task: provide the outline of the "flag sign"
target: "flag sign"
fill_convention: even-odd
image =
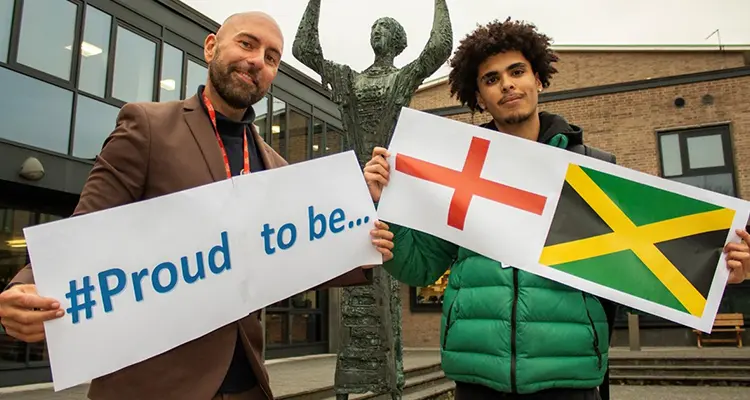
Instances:
[[[728,276],[723,248],[730,241],[740,241],[734,231],[745,227],[750,213],[750,204],[746,201],[660,178],[571,152],[456,121],[404,108],[390,146],[392,170],[390,181],[381,198],[377,213],[382,220],[428,233],[494,259],[503,267],[515,267],[696,329],[710,332]]]
[[[397,155],[397,163],[396,170],[403,173],[455,189],[448,212],[448,225],[462,231],[464,225],[468,208],[473,196],[478,196],[539,215],[543,210],[546,201],[545,197],[516,188],[487,180],[480,177],[490,144],[489,140],[473,137],[471,143],[468,154],[462,171],[456,171],[401,154]]]

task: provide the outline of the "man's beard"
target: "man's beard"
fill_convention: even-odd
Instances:
[[[224,65],[219,62],[218,57],[211,62],[208,70],[209,78],[215,90],[224,100],[230,107],[237,109],[244,109],[249,107],[259,101],[262,96],[258,87],[244,91],[242,87],[235,85],[232,81],[231,74],[237,69],[230,66]]]
[[[503,125],[516,125],[525,122],[533,116],[534,112],[533,109],[531,112],[524,114],[518,114],[510,116],[503,118]]]

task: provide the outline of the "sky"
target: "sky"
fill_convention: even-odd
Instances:
[[[720,36],[722,44],[750,44],[750,0],[586,0],[529,0],[510,2],[495,0],[447,0],[452,23],[454,51],[462,39],[479,25],[495,19],[503,20],[509,16],[513,19],[533,22],[540,31],[550,36],[557,45],[671,44],[718,45]],[[407,33],[408,47],[395,61],[396,67],[402,67],[417,57],[428,40],[432,24],[435,0],[321,0],[320,39],[324,57],[360,71],[371,65],[374,57],[369,41],[371,24],[379,17],[388,16],[395,18],[403,25]],[[293,58],[291,47],[308,0],[181,0],[186,4],[219,23],[233,13],[254,10],[263,11],[273,16],[281,26],[285,41],[283,61],[319,81],[319,76]],[[449,71],[445,65],[427,80],[445,76]],[[720,33],[706,38],[718,29]]]

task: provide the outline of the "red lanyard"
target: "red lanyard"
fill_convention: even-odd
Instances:
[[[227,178],[231,179],[232,176],[228,158],[223,142],[218,132],[216,121],[215,109],[210,101],[204,91],[203,96],[203,100],[208,112],[221,152],[222,152]],[[250,166],[247,135],[247,130],[246,126],[243,135],[243,145],[244,149],[243,151],[244,165],[241,174],[250,174]]]

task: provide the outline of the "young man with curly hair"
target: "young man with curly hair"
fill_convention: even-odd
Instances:
[[[423,287],[433,283],[450,267],[451,272],[444,296],[441,335],[442,367],[448,378],[456,382],[456,399],[600,399],[599,386],[604,382],[608,364],[609,332],[615,309],[613,303],[541,277],[513,268],[503,268],[500,263],[433,236],[403,227],[391,225],[394,247],[392,260],[384,264],[384,268],[400,281],[412,286]],[[508,20],[504,22],[495,21],[477,29],[463,40],[451,61],[450,84],[452,94],[473,111],[488,112],[493,118],[484,128],[567,149],[582,144],[582,131],[559,116],[538,111],[538,94],[550,84],[550,76],[557,72],[552,64],[559,59],[550,49],[550,39],[537,31],[533,25]],[[384,158],[375,153],[364,172],[375,202],[379,201],[380,189],[387,180],[388,166]]]

